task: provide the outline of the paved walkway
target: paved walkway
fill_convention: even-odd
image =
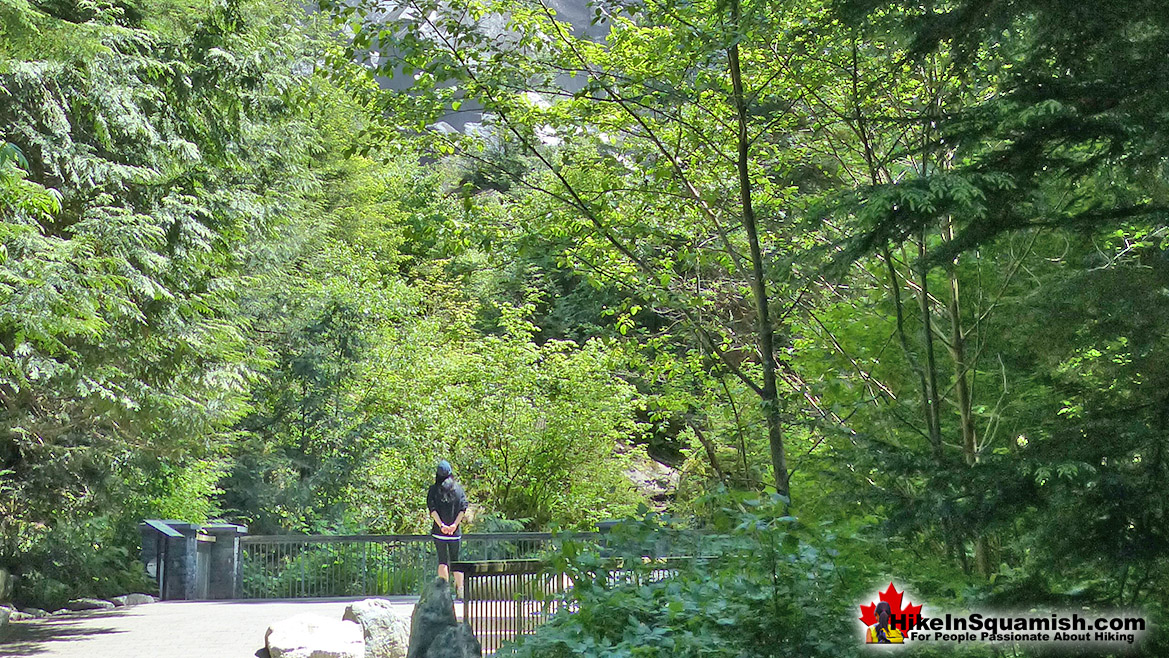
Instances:
[[[7,634],[0,642],[0,657],[70,658],[255,658],[257,651],[264,647],[264,635],[269,624],[304,612],[340,619],[348,602],[359,600],[351,598],[271,601],[193,602],[165,602],[104,611],[77,613],[44,619],[10,623]],[[389,597],[394,603],[412,609],[417,597]]]

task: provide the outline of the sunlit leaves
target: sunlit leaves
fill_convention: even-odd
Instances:
[[[35,10],[29,19],[39,30],[12,53],[38,53],[43,59],[5,60],[0,85],[0,117],[5,127],[0,170],[0,395],[4,401],[0,458],[19,504],[0,519],[0,561],[26,565],[26,601],[48,602],[76,568],[88,574],[74,595],[120,586],[117,561],[128,562],[129,551],[102,554],[109,581],[89,577],[88,564],[77,554],[51,559],[38,546],[49,534],[35,528],[71,527],[128,545],[136,541],[135,522],[148,515],[200,520],[212,512],[223,451],[260,360],[248,344],[249,318],[239,313],[240,290],[271,263],[263,256],[277,226],[305,208],[306,183],[295,179],[299,163],[311,162],[311,135],[289,120],[282,102],[291,80],[276,62],[292,62],[307,41],[304,30],[287,31],[289,13],[228,3],[183,10],[192,23],[171,15],[149,30],[117,4],[70,7],[64,2],[53,16]],[[104,520],[91,527],[73,520],[97,514]],[[66,44],[55,42],[64,34],[87,37]],[[266,39],[268,29],[282,34],[281,45]]]

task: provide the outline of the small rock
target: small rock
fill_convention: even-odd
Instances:
[[[50,616],[50,613],[44,610],[36,608],[24,608],[19,611],[29,616],[29,618],[36,619],[44,618]]]
[[[138,593],[135,593],[111,598],[110,601],[116,607],[130,606],[154,603],[156,602],[155,597],[149,595]]]
[[[59,616],[68,614],[73,611],[66,608],[61,608],[50,613],[50,616]]]
[[[82,598],[69,601],[66,605],[67,609],[73,611],[100,610],[107,609],[111,609],[116,606],[112,603],[107,601],[89,598]]]
[[[365,650],[362,627],[353,621],[335,620],[309,614],[302,614],[271,625],[265,635],[265,644],[271,658],[364,658]]]
[[[359,623],[363,630],[365,643],[365,658],[405,658],[409,645],[411,620],[408,612],[384,599],[368,599],[350,604],[346,609],[342,619]]]
[[[23,621],[31,619],[34,619],[34,617],[26,613],[17,611],[9,613],[9,621],[15,622],[18,621]]]

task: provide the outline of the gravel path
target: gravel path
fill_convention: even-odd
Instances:
[[[68,658],[253,658],[264,645],[264,635],[269,624],[304,612],[340,619],[347,604],[357,599],[314,599],[308,600],[204,602],[165,602],[112,610],[77,613],[45,619],[9,623],[8,632],[0,642],[0,657]],[[392,602],[413,609],[417,597],[389,597]]]

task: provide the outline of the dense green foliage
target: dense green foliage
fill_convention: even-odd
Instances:
[[[51,607],[74,595],[110,595],[145,586],[134,562],[138,520],[233,518],[263,533],[359,527],[371,531],[421,531],[426,525],[421,499],[439,454],[471,473],[467,489],[482,509],[533,523],[583,523],[630,509],[637,496],[621,474],[628,457],[613,454],[613,446],[640,437],[633,389],[610,379],[612,351],[601,343],[534,343],[524,301],[498,297],[490,257],[439,229],[468,218],[447,190],[455,173],[354,155],[354,136],[370,119],[364,103],[372,89],[357,77],[335,84],[314,71],[328,45],[298,7],[227,2],[202,7],[8,4],[36,38],[6,37],[2,84],[2,279],[3,440],[0,444],[0,563],[19,575],[19,600]]]
[[[559,658],[570,656],[857,656],[852,600],[865,594],[866,565],[848,563],[848,556],[859,557],[859,537],[815,534],[784,513],[784,502],[777,497],[765,503],[750,499],[750,510],[714,510],[700,529],[679,527],[677,518],[653,515],[618,526],[608,538],[606,555],[569,542],[551,567],[574,582],[559,613],[533,637],[520,639],[518,656]],[[661,554],[707,556],[700,559],[659,559]],[[672,572],[668,579],[661,576],[666,568]]]
[[[138,586],[135,523],[145,517],[240,520],[257,532],[413,532],[427,527],[421,497],[437,458],[450,458],[476,506],[480,527],[586,527],[647,502],[628,476],[652,455],[679,474],[667,519],[628,526],[630,559],[648,542],[702,531],[716,558],[686,567],[671,581],[611,587],[589,579],[598,557],[569,548],[561,564],[577,576],[580,614],[559,618],[524,646],[529,655],[846,655],[855,649],[853,608],[881,579],[905,581],[933,605],[1133,607],[1163,619],[1169,588],[1165,447],[1169,436],[1169,244],[1166,231],[1166,11],[1151,0],[1107,9],[1063,0],[919,3],[890,0],[733,0],[596,4],[605,42],[565,25],[545,4],[524,0],[414,1],[392,26],[368,22],[373,7],[338,2],[316,17],[276,0],[231,0],[191,4],[0,0],[0,563],[18,572],[21,600],[44,603]],[[459,134],[432,127],[464,106],[483,109],[482,129]],[[384,90],[377,75],[411,79],[409,92]],[[1155,633],[1139,651],[1163,654],[1164,639]]]
[[[451,7],[421,0],[391,30],[357,29],[352,56],[374,41],[394,53],[376,64],[383,74],[419,72],[409,94],[383,94],[385,113],[403,130],[418,130],[470,100],[486,108],[493,139],[434,133],[429,148],[472,162],[471,199],[502,203],[529,239],[560,255],[557,265],[625,300],[612,311],[620,334],[636,337],[635,380],[647,395],[655,433],[669,436],[696,480],[758,490],[773,482],[806,520],[875,516],[896,546],[940,557],[929,592],[953,600],[967,596],[1001,605],[1068,603],[1162,609],[1166,571],[1164,534],[1165,326],[1164,132],[1158,59],[1166,25],[1155,3],[1134,3],[1115,13],[1067,3],[953,3],[924,8],[910,3],[732,2],[601,4],[596,17],[608,27],[604,46],[564,24],[544,4],[504,0]],[[698,488],[691,479],[674,505],[681,512]],[[900,573],[914,569],[888,556],[884,568]],[[562,90],[566,74],[576,77],[575,91]]]
[[[58,601],[72,589],[104,589],[118,555],[126,569],[135,537],[133,516],[166,514],[199,517],[211,513],[225,431],[242,411],[249,364],[255,359],[237,318],[242,262],[262,255],[254,251],[280,213],[280,187],[299,184],[290,177],[274,183],[272,192],[234,180],[233,168],[246,166],[261,173],[284,165],[244,156],[268,138],[247,117],[252,106],[279,104],[288,73],[265,79],[259,75],[275,55],[263,28],[242,34],[237,6],[212,7],[197,25],[176,33],[146,28],[140,15],[116,5],[32,7],[19,2],[14,8],[44,40],[15,38],[22,60],[4,60],[2,81],[4,140],[21,158],[6,161],[5,188],[17,192],[4,201],[3,352],[4,441],[0,448],[4,479],[2,560],[17,568],[25,597],[44,602]]]

